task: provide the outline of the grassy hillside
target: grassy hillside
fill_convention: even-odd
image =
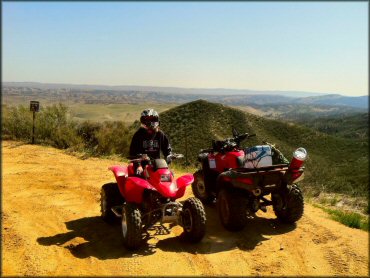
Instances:
[[[300,122],[306,126],[331,135],[338,136],[350,139],[354,139],[355,138],[359,140],[366,141],[368,140],[369,132],[369,113],[357,113],[347,116],[343,115],[324,117],[313,119],[307,119]]]
[[[347,106],[343,106],[308,104],[301,104],[297,103],[293,104],[284,104],[279,103],[269,104],[255,104],[251,103],[244,106],[242,104],[236,105],[234,107],[250,113],[262,116],[273,119],[286,120],[299,122],[315,120],[319,118],[330,117],[346,117],[357,114],[362,113],[368,113],[367,109],[363,108],[358,108]]]
[[[203,100],[199,100],[182,105],[168,110],[160,114],[161,120],[161,128],[171,137],[171,142],[175,150],[179,152],[185,153],[186,137],[188,142],[188,157],[191,162],[195,162],[197,157],[198,151],[203,148],[211,147],[211,139],[222,139],[231,135],[231,127],[234,126],[243,131],[248,131],[250,128],[245,114],[239,110],[218,104],[211,103]]]
[[[199,100],[176,107],[161,113],[161,128],[170,136],[174,151],[185,153],[186,137],[188,142],[188,158],[191,163],[195,163],[198,151],[202,148],[211,147],[211,139],[222,139],[226,137],[231,137],[231,130],[233,125],[241,132],[257,133],[256,137],[244,144],[252,145],[261,144],[263,139],[276,144],[290,160],[293,152],[297,147],[305,147],[309,154],[309,159],[306,164],[306,177],[302,185],[306,190],[316,194],[323,191],[328,192],[340,192],[358,196],[368,196],[368,142],[336,137],[313,130],[307,127],[267,119],[219,104]]]

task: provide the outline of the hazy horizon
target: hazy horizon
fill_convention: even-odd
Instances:
[[[89,87],[93,88],[97,90],[105,90],[101,88],[105,87],[118,90],[128,90],[131,88],[146,88],[150,89],[152,88],[165,89],[161,93],[166,93],[171,92],[171,89],[178,90],[182,90],[189,91],[190,94],[229,95],[228,92],[233,91],[233,95],[245,95],[262,94],[268,95],[273,94],[287,96],[292,96],[297,93],[296,97],[320,96],[329,95],[338,95],[347,96],[334,92],[327,92],[323,93],[315,92],[304,91],[294,90],[262,90],[244,89],[222,88],[211,88],[179,87],[169,86],[131,85],[118,85],[96,84],[88,84],[66,83],[49,83],[33,81],[2,81],[3,84],[7,83],[36,84],[45,85],[46,88],[48,85],[53,86],[66,87],[70,86],[75,87]],[[355,96],[347,95],[349,97],[360,97],[367,96],[367,94]],[[195,91],[200,90],[197,92]]]
[[[104,86],[130,86],[171,87],[189,89],[213,89],[267,91],[294,91],[351,96],[368,95],[368,2],[230,2],[186,2],[142,2],[3,2],[2,76],[3,82],[30,82]]]

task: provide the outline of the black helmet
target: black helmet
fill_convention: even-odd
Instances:
[[[159,126],[159,116],[157,112],[153,109],[146,109],[141,113],[140,122],[146,127],[154,130],[155,129]]]

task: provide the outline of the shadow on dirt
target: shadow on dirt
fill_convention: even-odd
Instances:
[[[225,229],[220,222],[215,204],[211,206],[206,206],[207,224],[207,231],[205,236],[201,242],[196,244],[190,244],[181,237],[179,238],[172,237],[161,240],[156,244],[156,248],[169,252],[188,252],[194,254],[199,254],[216,253],[237,248],[245,251],[252,250],[266,240],[270,240],[271,236],[287,233],[295,229],[297,224],[285,224],[281,223],[276,219],[271,219],[260,217],[256,217],[248,222],[248,224],[242,231],[236,232],[231,232]]]
[[[143,256],[155,253],[154,246],[152,247],[146,244],[138,250],[134,251],[127,250],[123,245],[122,239],[121,228],[120,224],[115,224],[111,225],[104,222],[101,217],[95,216],[97,217],[89,217],[73,220],[65,223],[66,227],[70,231],[65,233],[57,234],[53,236],[37,238],[37,242],[42,245],[48,246],[55,245],[63,247],[69,250],[75,257],[80,258],[95,257],[102,260],[126,257]]]
[[[280,223],[275,219],[271,219],[258,217],[251,219],[248,225],[243,231],[237,232],[230,232],[224,229],[218,218],[217,212],[215,206],[206,207],[207,221],[207,231],[203,240],[199,243],[193,244],[185,241],[182,235],[178,237],[173,235],[168,238],[161,239],[161,236],[155,236],[160,240],[155,244],[151,244],[146,241],[140,249],[135,251],[127,250],[123,245],[120,225],[110,225],[106,223],[99,217],[88,217],[66,222],[66,228],[71,231],[51,236],[38,238],[37,242],[42,245],[49,246],[54,245],[61,246],[69,250],[75,257],[80,258],[95,257],[102,260],[119,258],[152,255],[159,249],[168,252],[186,252],[194,254],[200,254],[215,253],[230,250],[237,248],[244,251],[252,250],[264,241],[270,239],[270,237],[265,237],[286,233],[295,229],[295,224],[289,225]]]

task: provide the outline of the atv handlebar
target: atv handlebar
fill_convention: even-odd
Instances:
[[[251,137],[255,137],[256,135],[257,134],[253,134],[243,133],[245,134],[238,135],[233,138],[235,141],[239,141],[239,143],[244,140]]]
[[[182,154],[171,153],[168,157],[168,158],[173,159],[177,159],[184,158],[184,155]]]
[[[240,143],[244,140],[257,135],[255,134],[243,133],[245,134],[235,135],[231,138],[226,138],[225,140],[217,141],[212,140],[214,141],[212,143],[213,147],[208,149],[201,149],[200,152],[202,153],[206,153],[212,152],[221,151],[237,147],[239,147]]]
[[[130,159],[129,162],[139,162],[144,161],[148,161],[151,159],[145,154],[139,154],[138,153],[137,158]]]
[[[138,154],[136,157],[138,158],[130,159],[129,162],[134,162],[151,161],[155,159],[151,158],[146,154]],[[185,156],[182,154],[172,153],[167,156],[167,160],[172,160],[182,158]]]

